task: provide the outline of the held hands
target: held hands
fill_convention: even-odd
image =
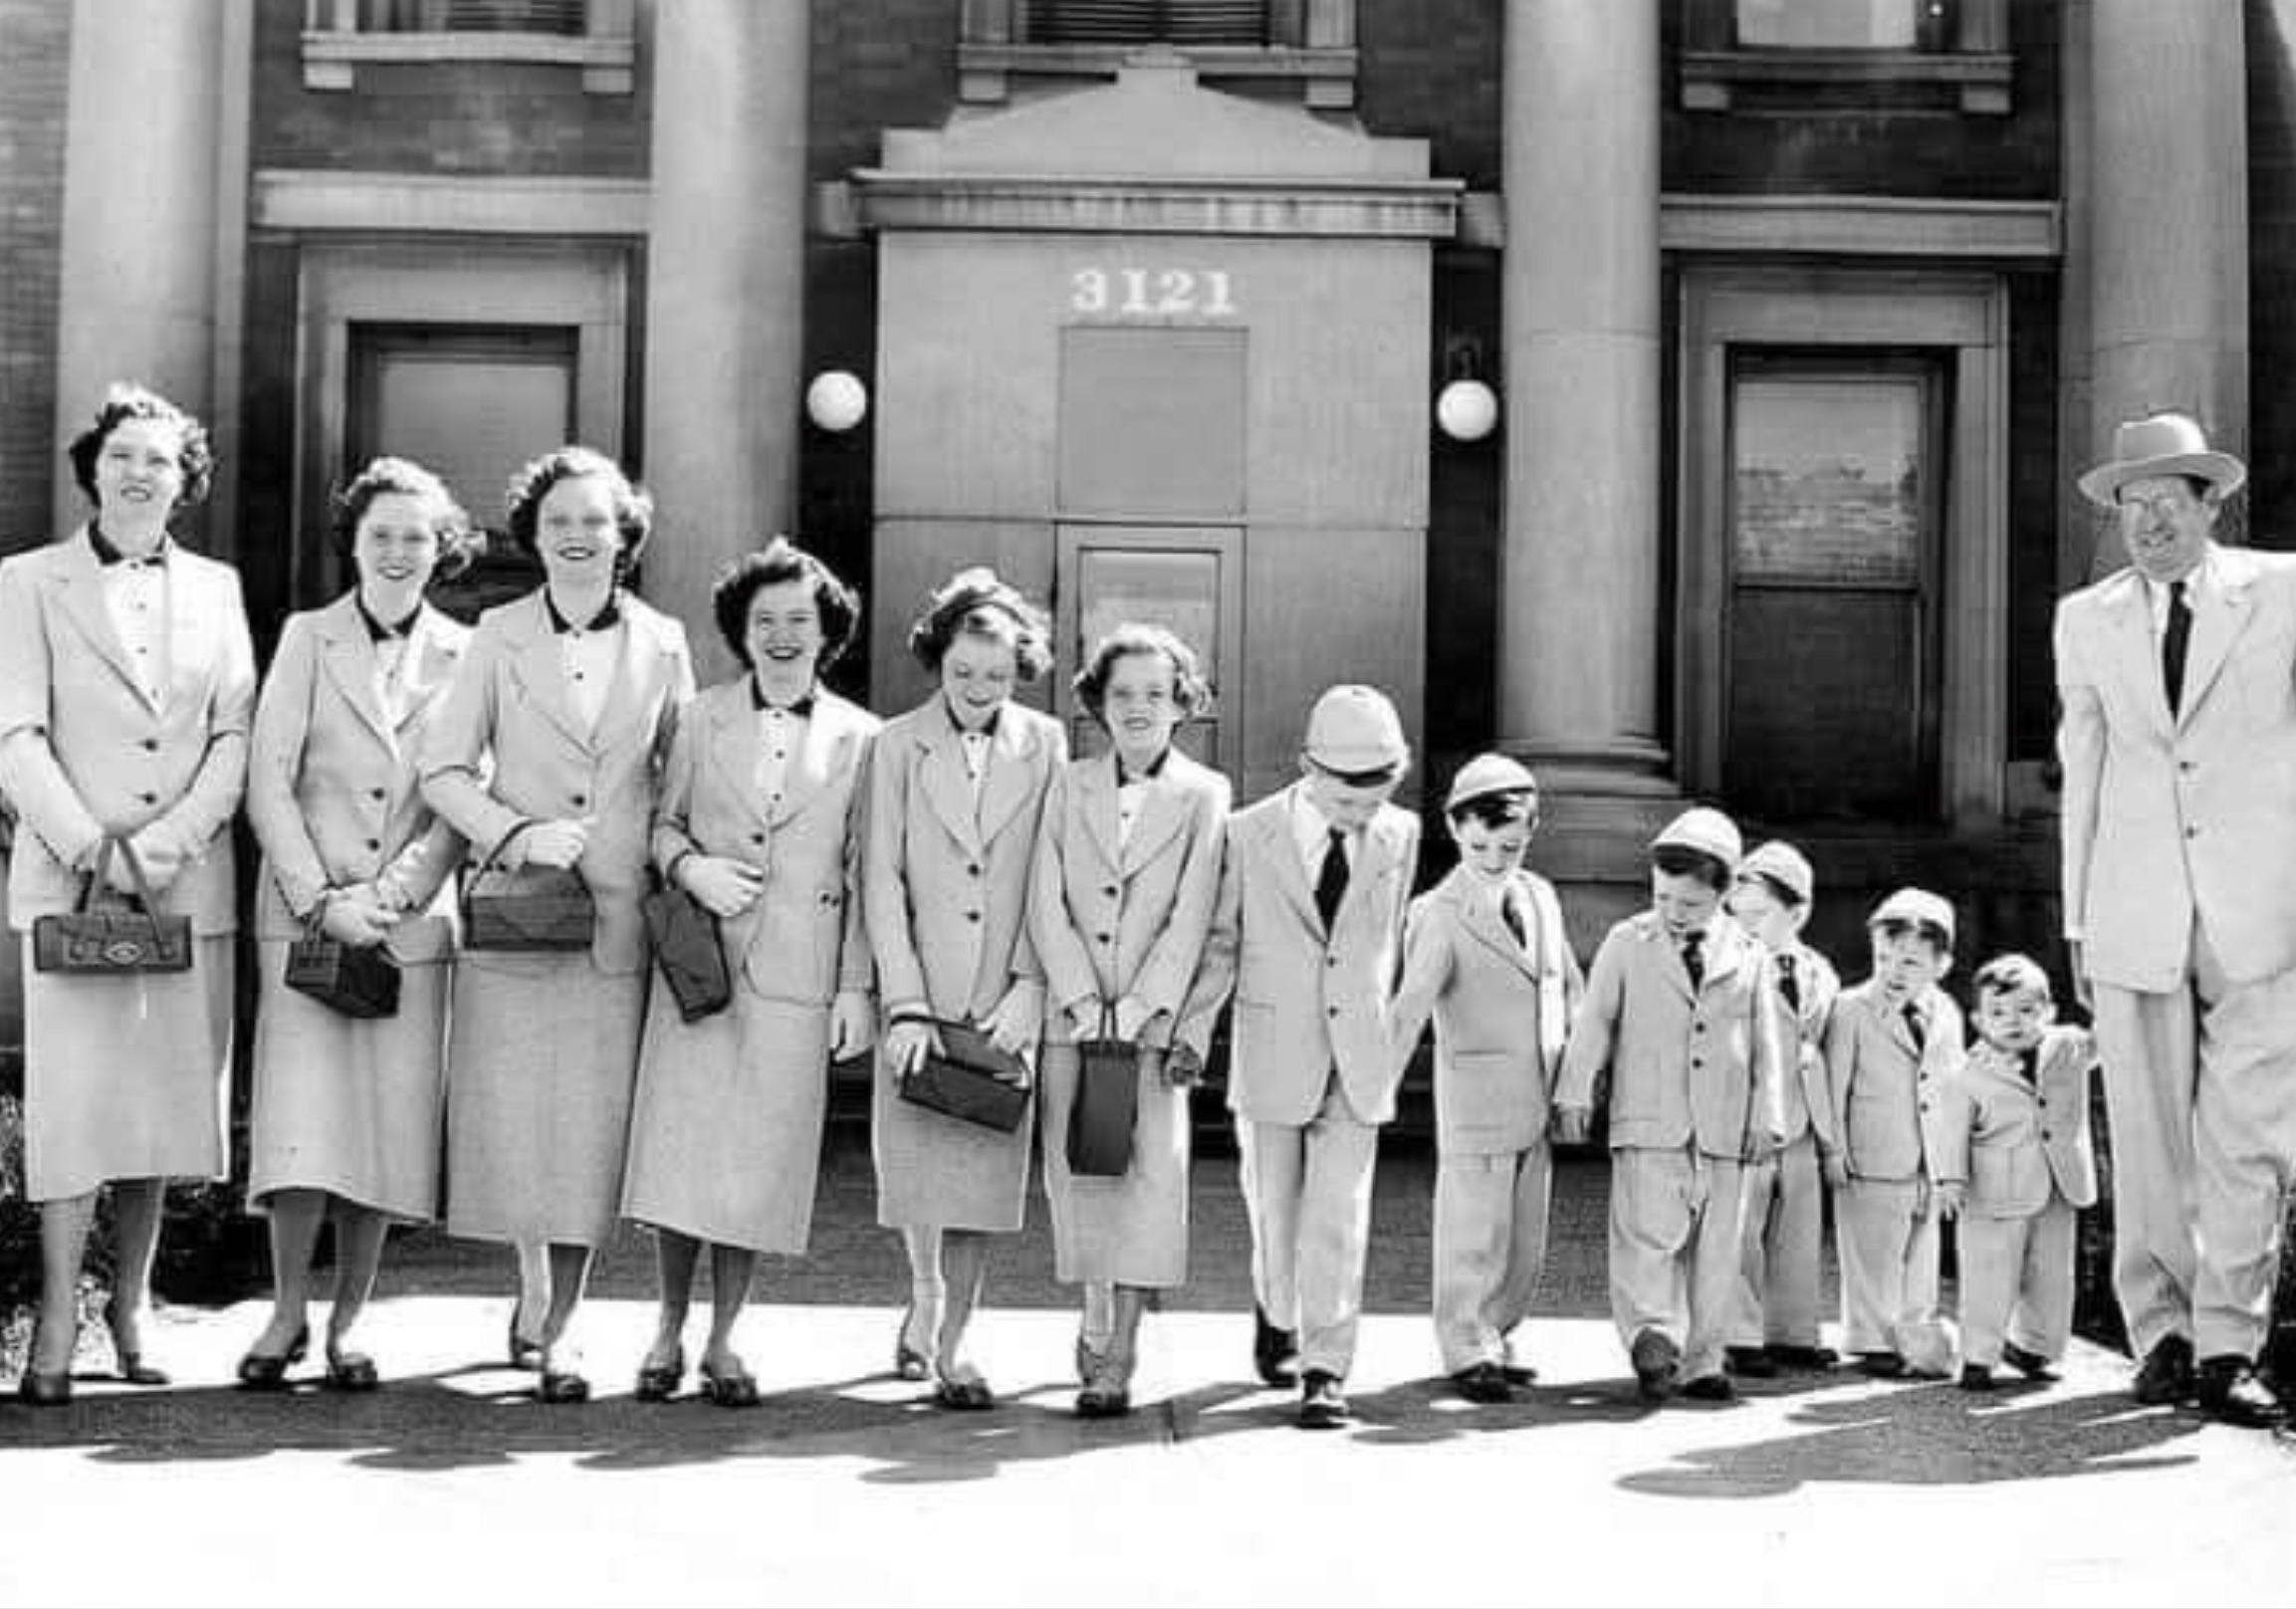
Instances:
[[[1203,1062],[1193,1046],[1184,1042],[1174,1044],[1164,1055],[1161,1069],[1164,1082],[1171,1088],[1194,1088],[1202,1082],[1204,1071]]]
[[[1945,1220],[1953,1220],[1960,1217],[1966,1205],[1967,1186],[1960,1181],[1944,1181],[1935,1186],[1934,1200],[1939,1214]]]
[[[401,917],[384,904],[370,884],[333,892],[322,901],[319,928],[327,937],[354,948],[370,948],[382,944]]]
[[[1072,1036],[1078,1040],[1098,1038],[1105,1021],[1105,1009],[1098,997],[1087,997],[1068,1006],[1065,1012]]]
[[[864,992],[845,990],[835,994],[831,1009],[829,1053],[833,1059],[845,1059],[861,1054],[870,1048],[874,1040],[874,1010],[869,996]]]
[[[737,916],[756,902],[765,888],[766,876],[761,870],[735,858],[698,854],[687,855],[677,866],[677,881],[711,914],[722,919]]]
[[[1839,1150],[1828,1150],[1822,1153],[1821,1168],[1825,1182],[1829,1188],[1838,1191],[1847,1189],[1849,1185],[1849,1173],[1845,1157]]]
[[[919,1021],[896,1022],[886,1029],[883,1038],[884,1058],[896,1076],[905,1077],[917,1070],[928,1053],[939,1052],[941,1045],[937,1033],[930,1023]]]
[[[127,836],[126,844],[141,865],[146,883],[155,895],[166,891],[182,873],[187,857],[175,835],[153,822]],[[111,858],[106,879],[109,886],[117,892],[131,894],[137,891],[133,872],[126,852],[115,850]]]
[[[1591,1136],[1592,1126],[1592,1111],[1590,1107],[1577,1105],[1557,1105],[1554,1114],[1556,1136],[1562,1143],[1576,1145],[1587,1143]]]
[[[536,865],[558,869],[571,868],[579,860],[586,846],[587,835],[594,824],[595,817],[550,819],[537,823],[521,833],[513,847],[521,865]]]

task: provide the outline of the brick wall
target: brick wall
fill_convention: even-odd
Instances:
[[[55,470],[54,407],[57,309],[70,8],[45,0],[0,0],[0,554],[39,545],[54,536],[51,485]]]

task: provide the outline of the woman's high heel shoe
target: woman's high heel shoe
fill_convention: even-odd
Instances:
[[[517,1310],[515,1306],[507,1328],[506,1353],[510,1367],[523,1372],[538,1373],[542,1371],[545,1349],[542,1342],[522,1336],[517,1328]]]
[[[32,1408],[44,1409],[70,1406],[73,1396],[72,1378],[70,1372],[42,1373],[27,1370],[20,1379],[17,1394],[21,1402]]]
[[[104,1309],[104,1318],[112,1335],[115,1356],[117,1377],[125,1383],[140,1387],[164,1387],[171,1384],[171,1377],[163,1371],[143,1364],[140,1351],[127,1348],[119,1340],[119,1303],[115,1292],[107,1302]]]
[[[243,1357],[238,1367],[237,1378],[242,1389],[259,1393],[278,1393],[288,1389],[288,1370],[307,1355],[309,1344],[309,1328],[306,1324],[298,1332],[287,1353],[281,1356],[268,1356],[252,1352]]]
[[[930,1354],[911,1346],[909,1339],[911,1327],[916,1317],[914,1306],[906,1310],[897,1336],[894,1354],[895,1374],[901,1380],[919,1384],[933,1377],[933,1360]]]

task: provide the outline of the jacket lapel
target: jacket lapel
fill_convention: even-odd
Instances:
[[[569,698],[564,667],[557,638],[549,624],[540,588],[519,603],[520,613],[512,618],[509,634],[512,638],[511,671],[531,704],[571,742],[586,750],[590,740],[575,717]]]
[[[461,660],[461,648],[447,629],[447,617],[426,602],[412,632],[401,677],[405,697],[397,713],[396,725],[402,733],[451,682]]]
[[[1300,786],[1296,784],[1272,797],[1257,820],[1265,854],[1275,864],[1277,881],[1311,932],[1323,937],[1325,930],[1313,897],[1292,827],[1293,790]]]
[[[62,608],[104,660],[140,698],[145,690],[129,662],[125,647],[115,628],[103,593],[102,573],[84,527],[68,546],[64,569],[58,583]]]
[[[622,631],[612,679],[589,747],[599,754],[613,749],[642,727],[646,739],[651,740],[651,726],[643,720],[648,706],[647,696],[656,660],[663,650],[648,616],[626,592],[620,595]]]
[[[1535,976],[1536,969],[1526,945],[1517,943],[1499,915],[1494,901],[1476,897],[1477,888],[1463,880],[1450,888],[1447,896],[1458,911],[1462,927],[1473,937],[1524,976]],[[1522,897],[1526,927],[1535,917],[1527,890],[1516,888],[1510,877],[1508,888]],[[1456,870],[1452,875],[1456,880],[1466,874]]]
[[[1036,738],[1033,724],[1017,718],[1019,706],[1008,706],[1001,714],[991,742],[988,775],[980,798],[979,834],[982,844],[994,839],[1028,803],[1034,789],[1033,763]],[[960,752],[959,768],[962,773],[962,756]]]
[[[2243,553],[2218,549],[2213,555],[2217,587],[2201,589],[2196,607],[2178,721],[2180,727],[2187,725],[2226,662],[2231,647],[2252,617],[2254,602],[2251,580],[2255,570]]]
[[[985,839],[964,759],[961,738],[938,693],[916,741],[925,752],[917,770],[918,782],[927,802],[953,838],[976,857],[981,853]]]
[[[1077,809],[1092,843],[1107,866],[1118,867],[1129,857],[1122,842],[1118,814],[1117,765],[1112,752],[1070,769]]]
[[[2124,572],[2119,591],[2109,600],[2113,624],[2114,660],[2132,685],[2141,706],[2164,734],[2172,729],[2173,723],[2167,701],[2161,656],[2153,628],[2149,590],[2134,569]],[[2184,701],[2187,708],[2193,700],[2187,696]],[[2191,685],[2188,667],[2187,688]]]
[[[377,686],[377,661],[373,643],[352,599],[346,596],[325,611],[320,624],[325,647],[321,660],[331,681],[353,711],[387,749],[397,750],[393,728],[382,707]],[[406,652],[415,653],[416,645],[410,642]]]
[[[213,583],[214,570],[188,560],[179,546],[168,562],[168,684],[162,695],[171,701],[179,698],[195,706],[204,705],[220,635],[219,623],[228,618],[230,603]]]
[[[849,771],[861,731],[843,702],[824,692],[817,695],[812,716],[806,721],[804,740],[785,778],[782,803],[770,815],[776,826],[790,821],[823,796],[830,782]]]
[[[756,784],[763,740],[746,681],[734,684],[724,696],[709,695],[703,741],[709,764],[720,774],[732,797],[740,802],[744,813],[755,822],[766,822],[765,803]]]

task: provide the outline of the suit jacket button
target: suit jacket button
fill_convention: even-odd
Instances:
[[[765,833],[753,833],[750,840],[755,844],[763,845],[767,841]]]
[[[381,847],[380,839],[370,838],[365,840],[367,849],[371,851],[379,851]]]
[[[138,796],[139,801],[146,804],[153,804],[157,803],[157,797],[156,793],[145,792]]]
[[[153,738],[147,738],[140,741],[140,747],[146,752],[156,752],[160,746],[158,740]]]
[[[587,797],[579,794],[573,796],[572,803],[574,807],[584,807],[588,803]]]
[[[2187,825],[2185,833],[2188,839],[2197,837],[2200,829],[2197,824]]]
[[[1693,1028],[1693,1033],[1703,1034],[1706,1029],[1706,1024],[1702,1021],[1694,1021]]]
[[[1112,939],[1110,934],[1104,932],[1095,935],[1096,941],[1104,945],[1111,943]]]
[[[978,863],[969,863],[967,867],[968,874],[975,877],[980,877],[983,873],[983,867]]]
[[[979,923],[982,919],[982,913],[976,910],[966,912],[967,920],[974,923]]]
[[[387,792],[383,789],[377,788],[370,791],[370,798],[378,803],[387,799]]]
[[[1118,887],[1114,885],[1107,885],[1103,891],[1106,897],[1115,898],[1119,896],[1120,891]]]

